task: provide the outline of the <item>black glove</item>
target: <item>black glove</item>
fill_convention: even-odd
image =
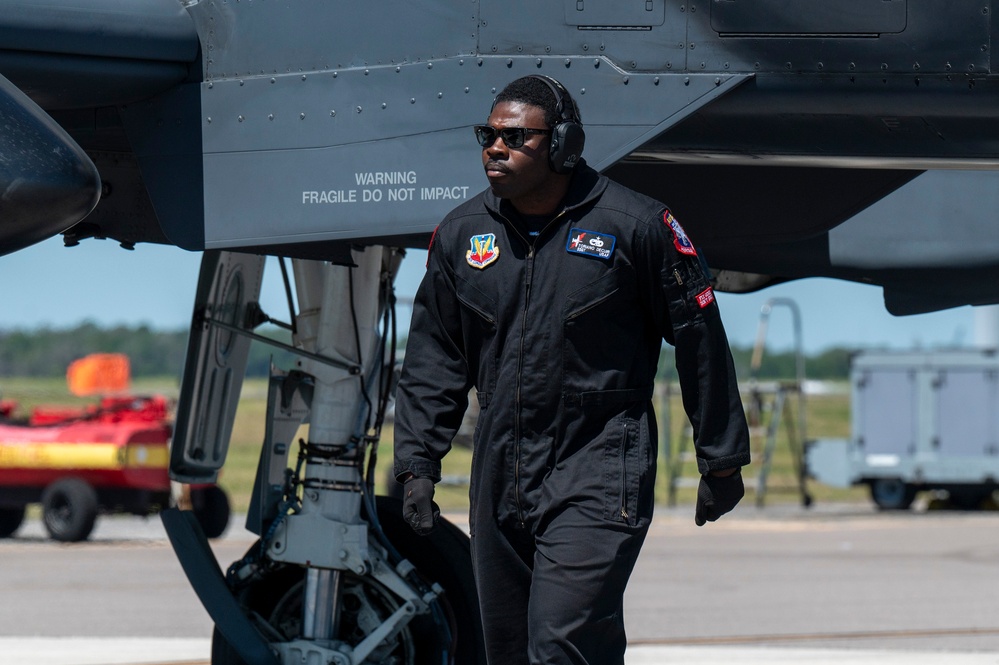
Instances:
[[[701,477],[698,489],[695,511],[695,522],[696,526],[702,526],[708,521],[715,521],[720,517],[734,508],[745,494],[741,470],[737,469],[733,474],[724,477],[707,474]]]
[[[418,535],[427,535],[435,528],[440,515],[439,507],[433,502],[434,490],[434,482],[428,478],[422,478],[413,476],[404,482],[403,517]]]

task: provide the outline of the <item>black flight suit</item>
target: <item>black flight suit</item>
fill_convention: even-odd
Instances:
[[[624,651],[623,593],[648,528],[653,509],[657,430],[651,399],[663,338],[674,345],[684,407],[692,424],[700,472],[737,467],[749,463],[749,437],[730,352],[716,304],[693,247],[664,205],[612,182],[584,164],[576,168],[562,211],[532,238],[518,228],[516,212],[488,190],[455,209],[440,224],[431,242],[426,274],[417,294],[396,405],[394,472],[440,480],[440,463],[459,427],[473,385],[480,403],[470,480],[472,555],[490,665],[622,664]]]

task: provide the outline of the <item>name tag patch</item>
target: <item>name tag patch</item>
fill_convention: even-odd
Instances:
[[[608,234],[574,228],[570,230],[566,250],[570,252],[602,259],[610,259],[616,243],[615,236]]]

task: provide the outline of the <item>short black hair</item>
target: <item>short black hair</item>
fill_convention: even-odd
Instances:
[[[501,102],[518,102],[539,107],[544,111],[546,124],[550,129],[556,126],[562,119],[558,111],[558,101],[551,87],[544,81],[535,76],[526,76],[517,79],[508,84],[494,99],[493,106]],[[576,120],[581,123],[578,107],[566,91],[564,104],[575,111]]]

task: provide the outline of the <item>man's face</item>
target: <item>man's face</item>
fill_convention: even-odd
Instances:
[[[548,151],[551,138],[549,134],[528,134],[523,145],[518,148],[509,148],[498,135],[492,145],[484,146],[482,153],[483,164],[493,193],[500,198],[507,199],[523,214],[544,214],[552,211],[561,199],[564,189],[554,183],[564,180],[550,169],[548,162]],[[520,127],[548,130],[544,120],[544,111],[539,107],[519,102],[499,102],[493,109],[486,124],[498,130],[511,127]]]

